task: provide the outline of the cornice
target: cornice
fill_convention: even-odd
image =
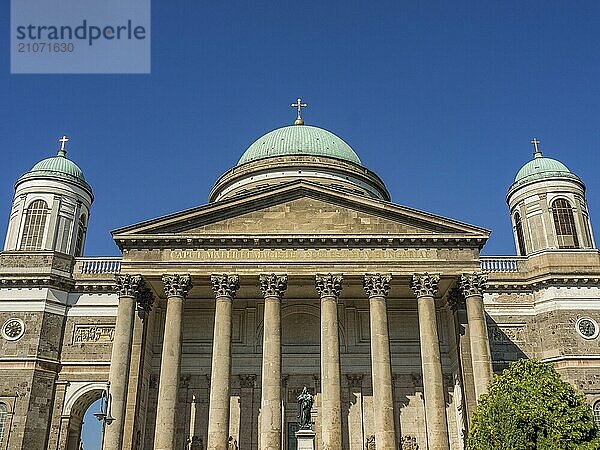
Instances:
[[[241,235],[190,237],[155,235],[142,236],[136,235],[134,236],[122,236],[115,240],[118,246],[125,252],[130,250],[169,249],[188,249],[192,247],[209,248],[221,248],[225,246],[233,248],[300,248],[345,247],[351,248],[357,246],[365,247],[404,248],[475,248],[481,250],[488,237],[458,237],[450,235],[437,235],[433,236],[421,235],[412,235],[408,237],[403,237],[347,235],[339,236],[328,235],[324,236],[251,236]]]
[[[36,276],[28,277],[10,276],[12,277],[0,277],[0,288],[4,287],[8,288],[37,287],[43,288],[44,287],[56,288],[67,291],[71,291],[75,285],[75,281],[70,278],[56,276],[34,277]]]
[[[548,287],[600,287],[600,277],[594,277],[577,276],[567,277],[556,277],[551,275],[546,277],[541,277],[529,280],[518,281],[512,280],[488,280],[486,288],[486,292],[492,293],[496,292],[531,291]]]

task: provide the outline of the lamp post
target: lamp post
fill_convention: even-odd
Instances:
[[[99,411],[93,415],[102,423],[102,431],[101,448],[104,448],[105,429],[107,425],[110,425],[115,419],[111,415],[111,402],[110,385],[110,381],[107,381],[106,385],[106,389],[102,391],[100,400]]]

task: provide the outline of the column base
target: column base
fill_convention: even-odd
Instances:
[[[316,433],[312,430],[308,429],[300,429],[295,434],[297,441],[297,450],[315,450],[315,437]]]

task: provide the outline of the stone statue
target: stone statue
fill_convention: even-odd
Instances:
[[[297,397],[298,407],[298,414],[300,429],[312,429],[311,412],[313,404],[313,397],[308,391],[307,387],[305,385],[301,394]]]

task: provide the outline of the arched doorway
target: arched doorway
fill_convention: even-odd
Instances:
[[[68,420],[63,422],[62,431],[65,435],[63,447],[66,450],[79,450],[85,442],[84,450],[100,450],[102,442],[102,424],[97,420],[93,414],[98,411],[99,407],[98,403],[106,387],[106,383],[100,382],[93,382],[89,383],[79,382],[75,382],[70,385],[68,389],[63,410],[63,417]]]

